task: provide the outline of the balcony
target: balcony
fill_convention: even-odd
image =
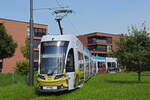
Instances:
[[[88,46],[88,49],[91,51],[100,52],[104,52],[109,53],[107,52],[112,52],[112,45],[90,45],[92,46]]]
[[[93,37],[88,37],[88,44],[100,43],[103,44],[112,44],[112,37],[98,36],[91,36]]]

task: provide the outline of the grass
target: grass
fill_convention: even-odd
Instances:
[[[17,74],[15,78],[19,78],[18,79],[13,85],[12,82],[8,77],[11,77],[11,74],[7,74],[7,75],[0,74],[0,100],[149,100],[150,98],[150,72],[146,72],[142,73],[142,82],[141,84],[137,83],[137,73],[131,72],[130,73],[124,72],[120,72],[122,73],[108,74],[96,74],[98,75],[92,77],[89,81],[85,83],[83,87],[79,89],[73,91],[61,93],[50,93],[39,95],[37,95],[34,88],[32,88],[28,87],[26,81],[25,82],[26,77],[18,75]]]
[[[12,85],[20,83],[26,83],[27,81],[27,76],[23,76],[19,74],[12,74],[8,73],[10,74],[0,74],[0,87],[9,86],[7,85]]]
[[[33,97],[35,93],[34,89],[29,87],[28,85],[27,87],[27,76],[23,76],[18,74],[0,74],[0,100],[30,100],[31,98],[32,97]]]

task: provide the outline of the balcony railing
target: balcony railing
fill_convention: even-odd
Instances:
[[[95,37],[90,37],[88,38],[88,42],[89,44],[94,43],[112,43],[112,37],[107,37],[97,36],[93,36]]]
[[[88,46],[88,48],[90,51],[94,51],[105,52],[112,52],[112,46],[110,45],[90,45],[92,46]]]

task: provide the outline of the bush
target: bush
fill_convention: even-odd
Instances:
[[[16,63],[16,67],[15,71],[21,74],[26,75],[28,74],[29,70],[29,61],[26,59],[22,61],[17,61]]]

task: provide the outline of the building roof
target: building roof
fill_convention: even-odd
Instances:
[[[94,32],[85,34],[81,35],[78,36],[90,35],[95,34],[97,35],[100,34],[104,34],[116,36],[120,36],[122,34],[116,34],[110,33],[98,32]]]
[[[29,22],[21,21],[9,19],[4,18],[0,18],[0,20],[2,20],[13,21],[22,23],[26,23],[29,24]],[[47,26],[49,25],[41,24],[33,23],[39,25]]]

